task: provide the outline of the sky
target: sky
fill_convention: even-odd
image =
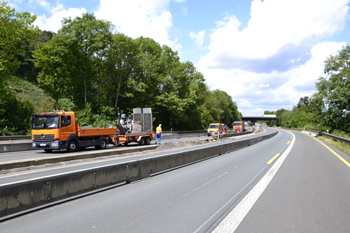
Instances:
[[[324,61],[331,55],[335,55],[345,44],[349,44],[350,36],[349,0],[210,0],[70,0],[8,0],[8,4],[19,12],[26,11],[38,16],[35,24],[42,30],[48,30],[56,32],[61,28],[61,20],[64,18],[80,16],[84,13],[94,13],[97,18],[110,21],[115,25],[115,30],[133,38],[150,37],[162,45],[167,45],[178,52],[182,62],[191,61],[203,75],[210,90],[220,89],[229,94],[243,116],[261,116],[265,110],[274,111],[284,108],[290,110],[296,105],[301,97],[310,96],[317,90],[315,84],[320,77],[324,77]]]

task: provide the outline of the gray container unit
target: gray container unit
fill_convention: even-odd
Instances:
[[[142,123],[143,128],[143,132],[152,132],[153,126],[153,122],[152,109],[150,108],[144,108],[142,109],[143,113],[143,125]]]
[[[142,109],[140,108],[134,108],[133,111],[133,121],[137,122],[141,122],[139,123],[143,124],[142,119]]]
[[[133,120],[137,122],[140,122],[142,126],[142,132],[152,132],[153,126],[153,122],[152,109],[150,108],[142,108],[144,109],[139,108],[135,108],[134,110],[133,108]]]

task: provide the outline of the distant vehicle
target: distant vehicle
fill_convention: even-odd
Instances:
[[[225,124],[221,123],[211,123],[208,128],[207,131],[208,136],[212,136],[212,134],[216,132],[220,135],[223,134],[223,125]]]
[[[233,129],[236,134],[238,131],[238,127],[240,130],[240,132],[245,132],[246,130],[245,125],[243,121],[234,121],[233,124]]]

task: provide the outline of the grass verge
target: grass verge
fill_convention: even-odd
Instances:
[[[327,137],[323,136],[318,136],[317,138],[321,139],[335,147],[339,149],[345,153],[349,155],[350,155],[350,145],[343,142],[341,142],[332,138]]]

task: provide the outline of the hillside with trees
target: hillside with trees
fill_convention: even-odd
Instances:
[[[117,109],[127,114],[131,113],[133,108],[151,107],[153,110],[154,124],[162,123],[164,129],[193,130],[207,128],[208,124],[214,122],[221,122],[231,126],[233,120],[241,120],[241,113],[237,110],[237,105],[226,92],[219,90],[210,91],[203,76],[191,62],[182,62],[177,52],[165,45],[161,45],[152,39],[142,37],[134,39],[120,33],[112,33],[116,30],[109,21],[99,20],[93,14],[87,13],[73,19],[62,19],[62,26],[57,33],[42,31],[33,25],[36,16],[26,12],[18,13],[4,2],[0,2],[0,131],[10,131],[14,132],[30,130],[30,116],[36,112],[48,111],[53,109],[72,110],[76,112],[79,123],[86,125],[101,126],[112,123],[116,120]]]

